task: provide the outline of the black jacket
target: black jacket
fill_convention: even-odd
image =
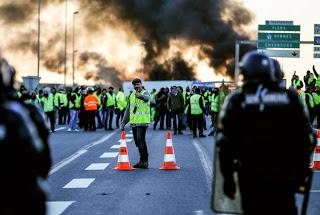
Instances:
[[[224,177],[225,181],[232,181],[234,170],[239,172],[240,188],[244,201],[256,198],[257,202],[248,202],[249,205],[259,208],[259,204],[270,206],[275,205],[284,192],[289,195],[296,191],[300,185],[304,185],[305,180],[309,172],[310,156],[312,152],[315,142],[310,124],[296,93],[282,89],[277,86],[255,85],[247,85],[241,90],[234,93],[229,96],[223,107],[218,120],[217,141],[221,164],[221,170]],[[272,192],[273,199],[263,200],[263,198],[269,198]],[[266,208],[260,208],[262,212]]]

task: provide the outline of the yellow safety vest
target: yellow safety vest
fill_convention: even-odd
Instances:
[[[150,111],[150,100],[147,102],[146,102],[141,99],[137,99],[135,93],[132,93],[129,98],[130,108],[130,124],[147,124],[151,122]],[[146,91],[142,89],[141,94],[142,94]]]

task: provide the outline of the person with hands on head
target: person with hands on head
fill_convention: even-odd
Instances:
[[[124,117],[121,123],[121,130],[124,130],[125,125],[129,122],[132,129],[135,143],[139,151],[140,157],[140,161],[132,167],[137,168],[148,168],[148,152],[146,140],[145,140],[147,128],[151,121],[150,110],[150,96],[148,92],[142,88],[142,83],[140,79],[136,78],[131,82],[136,92],[132,92],[129,96],[128,104],[125,112]]]

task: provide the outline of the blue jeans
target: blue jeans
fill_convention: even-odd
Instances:
[[[74,109],[70,109],[70,119],[69,128],[73,130],[76,129],[77,125],[78,117],[78,113],[79,111]]]

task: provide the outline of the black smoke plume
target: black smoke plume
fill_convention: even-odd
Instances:
[[[88,13],[86,26],[91,30],[99,31],[106,22],[110,24],[117,24],[119,20],[130,26],[139,37],[145,44],[147,55],[144,62],[148,65],[154,65],[155,69],[164,67],[154,64],[154,59],[162,54],[164,50],[168,49],[170,40],[174,38],[183,39],[188,41],[192,44],[199,44],[203,45],[201,51],[206,57],[210,59],[211,66],[217,69],[222,67],[229,68],[226,61],[234,58],[234,44],[237,39],[248,39],[248,37],[244,32],[243,27],[249,24],[253,18],[252,14],[238,2],[231,0],[132,0],[81,0],[82,5],[87,7]],[[181,74],[180,78],[184,78]]]

